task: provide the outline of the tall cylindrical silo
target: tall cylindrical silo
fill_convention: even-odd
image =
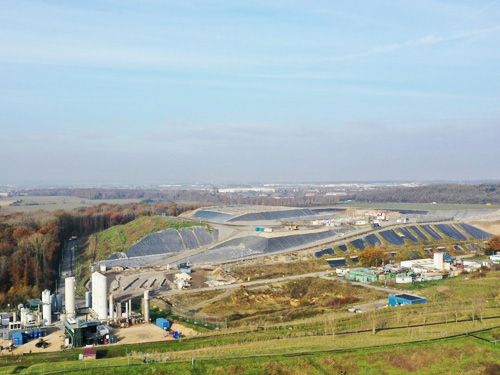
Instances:
[[[22,308],[21,311],[20,316],[20,320],[23,325],[25,325],[27,322],[27,314],[29,313],[29,309],[25,308]],[[13,320],[16,321],[16,319],[14,316]]]
[[[121,319],[122,317],[122,304],[119,302],[117,302],[116,305],[116,315],[118,319]]]
[[[45,289],[42,293],[42,306],[43,322],[47,325],[53,324],[52,323],[52,313],[51,298],[50,291]]]
[[[108,309],[107,300],[108,292],[107,277],[98,272],[94,272],[92,275],[92,308],[97,314],[99,319],[103,320],[108,319]]]
[[[65,279],[65,307],[66,313],[68,318],[74,318],[75,316],[75,279],[74,277],[70,277]]]
[[[114,299],[112,294],[110,294],[109,297],[109,319],[114,319]]]
[[[149,291],[147,290],[145,291],[144,292],[143,309],[144,321],[145,323],[149,323],[150,319],[150,308]]]

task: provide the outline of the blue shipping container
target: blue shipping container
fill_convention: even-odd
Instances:
[[[190,268],[182,268],[184,269],[180,269],[180,273],[186,273],[190,274],[192,272]]]
[[[15,332],[14,334],[13,332],[12,338],[14,345],[17,346],[23,345],[23,336],[21,332]]]
[[[156,325],[162,329],[170,329],[171,324],[169,320],[162,318],[158,318],[156,321]]]

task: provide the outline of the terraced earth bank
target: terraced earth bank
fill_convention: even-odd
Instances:
[[[130,258],[135,257],[173,253],[200,248],[200,247],[207,246],[218,240],[218,231],[214,229],[211,234],[205,227],[197,226],[190,228],[183,228],[178,231],[174,229],[169,229],[156,233],[151,234],[132,246],[125,252],[126,256]]]
[[[212,248],[201,254],[190,257],[190,262],[197,263],[216,262],[242,258],[251,256],[262,255],[283,251],[295,249],[311,244],[315,242],[335,237],[338,232],[331,230],[321,232],[300,234],[268,238],[252,235],[229,240]]]

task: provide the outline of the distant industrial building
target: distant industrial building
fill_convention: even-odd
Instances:
[[[365,282],[373,282],[378,281],[378,277],[375,271],[370,268],[353,268],[355,269],[350,269],[346,270],[345,277],[347,279],[352,281]]]

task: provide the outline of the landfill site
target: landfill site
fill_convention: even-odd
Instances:
[[[358,239],[359,235],[388,227],[399,226],[407,234],[406,227],[421,223],[462,223],[485,220],[490,221],[500,218],[497,210],[425,211],[411,211],[407,210],[378,212],[373,210],[343,209],[291,209],[271,207],[241,206],[225,206],[197,210],[184,215],[184,218],[210,225],[210,229],[195,226],[192,231],[184,228],[178,232],[170,229],[150,235],[135,244],[124,253],[118,253],[94,266],[104,265],[108,268],[116,267],[129,268],[187,263],[194,265],[211,265],[274,254],[301,250],[318,244],[334,242],[347,243],[354,241],[353,246],[362,251],[364,242],[373,246],[378,241],[369,236]],[[405,244],[403,238],[389,230],[381,233],[381,237],[395,245]],[[450,237],[459,240],[465,240],[465,234],[460,234],[467,229],[461,228],[458,234],[452,229]],[[431,238],[439,240],[441,236],[430,233]],[[413,235],[408,235],[409,240],[419,242]],[[421,240],[427,240],[427,236],[419,233]]]
[[[17,311],[1,315],[0,337],[2,349],[14,354],[98,345],[110,345],[178,339],[198,334],[193,330],[167,316],[151,319],[150,312],[152,298],[215,289],[240,287],[251,279],[243,280],[231,274],[231,267],[263,263],[318,260],[331,269],[356,267],[359,251],[375,246],[390,247],[390,256],[396,256],[398,247],[409,245],[420,246],[430,255],[444,251],[452,245],[455,254],[475,253],[484,247],[486,241],[495,234],[482,230],[500,219],[500,212],[493,210],[434,211],[365,210],[357,209],[310,209],[243,206],[201,208],[185,214],[180,219],[198,223],[191,228],[167,229],[145,236],[123,252],[117,252],[105,260],[91,265],[92,276],[85,286],[85,299],[75,295],[74,250],[76,239],[68,241],[60,289],[55,293],[45,290],[39,299],[32,299],[18,306]]]
[[[125,252],[112,255],[109,259],[93,265],[93,269],[105,271],[110,279],[110,289],[118,296],[133,296],[148,290],[157,295],[190,289],[216,287],[239,282],[227,270],[234,264],[243,264],[273,257],[283,260],[317,258],[326,254],[357,262],[357,253],[369,247],[390,245],[392,255],[396,255],[398,247],[408,244],[423,247],[431,241],[456,241],[455,251],[478,251],[492,235],[479,227],[500,218],[500,213],[494,210],[430,211],[385,211],[352,209],[299,209],[253,206],[224,206],[196,210],[183,215],[185,219],[201,222],[199,227],[177,231],[170,229],[153,234],[142,239]],[[434,249],[426,247],[425,252],[431,252],[442,248],[436,245]]]

